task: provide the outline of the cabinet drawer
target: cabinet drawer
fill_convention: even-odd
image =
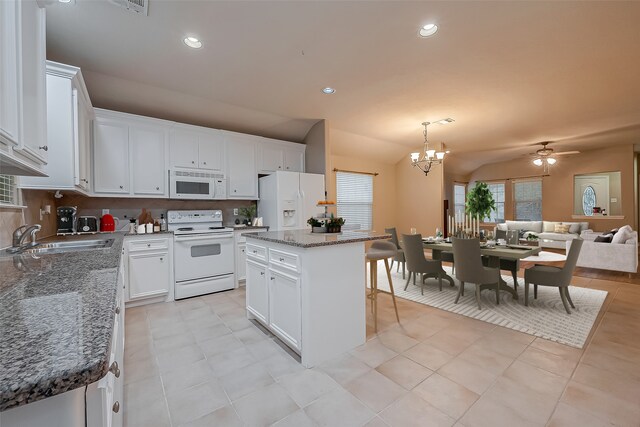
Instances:
[[[255,245],[247,242],[246,247],[246,253],[247,257],[266,262],[267,258],[267,251],[266,247]]]
[[[129,242],[129,252],[134,252],[138,251],[149,250],[168,249],[169,244],[168,239],[153,239],[135,240]]]
[[[282,267],[296,272],[300,272],[299,259],[298,255],[278,250],[272,249],[269,252],[269,262],[274,265]]]

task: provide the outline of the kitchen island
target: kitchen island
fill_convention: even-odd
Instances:
[[[260,322],[301,356],[302,365],[309,368],[335,357],[364,343],[366,339],[365,266],[365,242],[391,238],[389,234],[354,231],[332,234],[318,234],[305,230],[289,230],[245,234],[247,241],[246,305],[248,317]]]

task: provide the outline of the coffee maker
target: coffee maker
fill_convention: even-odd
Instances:
[[[57,235],[76,234],[76,223],[77,207],[67,206],[57,207]]]

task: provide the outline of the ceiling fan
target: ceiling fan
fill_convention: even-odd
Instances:
[[[548,166],[556,163],[557,161],[556,157],[559,156],[566,155],[579,154],[579,151],[573,151],[555,152],[552,148],[548,147],[549,141],[540,143],[543,146],[534,153],[529,153],[529,155],[533,157],[532,163],[537,166],[543,166],[545,173],[548,172]]]

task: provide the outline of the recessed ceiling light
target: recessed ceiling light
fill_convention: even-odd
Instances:
[[[419,34],[422,37],[429,37],[435,34],[438,30],[438,28],[436,24],[429,24],[425,25],[420,29]]]
[[[326,87],[322,89],[322,92],[325,94],[333,94],[337,91],[333,88],[329,87]]]
[[[185,37],[183,41],[184,41],[185,45],[186,45],[191,48],[198,49],[202,47],[202,43],[198,38],[191,36],[187,36],[189,37]]]

